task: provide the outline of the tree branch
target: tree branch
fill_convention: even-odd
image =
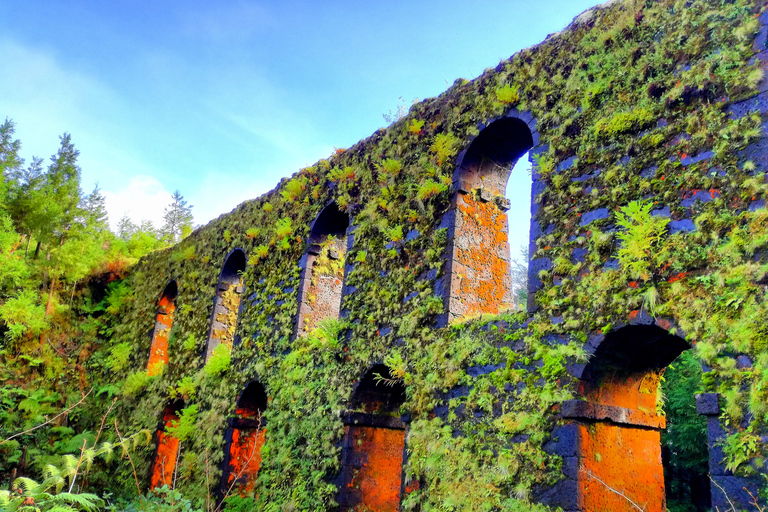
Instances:
[[[90,395],[94,388],[92,387],[79,401],[57,415],[50,419],[36,426],[11,436],[0,442],[0,446],[1,445],[15,438],[20,436],[25,435],[46,425],[54,421],[58,418],[67,413],[84,402],[86,398]]]
[[[645,512],[645,508],[642,508],[624,494],[621,492],[611,487],[599,478],[593,474],[589,470],[585,473],[590,477],[596,480],[604,486],[609,490],[622,497],[628,501],[631,505],[641,512]]]

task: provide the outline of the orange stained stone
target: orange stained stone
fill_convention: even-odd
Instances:
[[[666,512],[665,491],[663,472],[660,451],[660,431],[648,428],[636,428],[608,423],[599,422],[587,425],[583,424],[579,425],[580,433],[581,455],[578,476],[580,483],[579,509],[586,512],[636,512],[639,507],[646,512]]]
[[[174,472],[178,456],[179,444],[179,440],[169,435],[163,430],[158,432],[158,446],[153,467],[150,489],[155,489],[164,485],[173,486],[173,480]],[[164,412],[163,422],[166,427],[170,426],[171,422],[178,420],[178,413],[174,408],[170,407]]]
[[[646,512],[666,512],[663,465],[661,461],[660,430],[655,428],[598,421],[579,424],[580,453],[578,478],[580,482],[579,509],[586,512],[625,512],[636,511],[639,507]],[[645,412],[656,416],[659,387],[663,370],[629,372],[618,370],[609,371],[603,375],[599,383],[579,381],[577,393],[590,402]]]
[[[509,285],[509,268],[507,242],[507,218],[505,212],[501,210],[492,202],[484,202],[475,198],[473,194],[466,194],[458,203],[458,211],[460,215],[460,229],[463,237],[471,239],[472,243],[467,247],[456,247],[455,258],[466,269],[468,274],[459,279],[455,293],[463,303],[463,317],[486,313],[494,314],[511,305],[506,303]]]
[[[229,488],[236,479],[241,496],[254,489],[261,461],[261,450],[265,440],[265,429],[233,429],[232,440],[230,448],[230,457],[229,474],[226,481]]]
[[[149,376],[153,376],[161,372],[163,365],[167,364],[169,359],[168,352],[168,339],[174,316],[176,307],[174,300],[164,295],[159,302],[159,311],[156,317],[156,321],[150,350],[150,354],[147,369]]]
[[[399,510],[405,440],[405,430],[363,426],[349,426],[345,429],[350,439],[355,458],[360,463],[348,473],[342,488],[342,493],[356,496],[356,505],[341,508],[342,512],[395,512]]]
[[[657,395],[662,371],[654,371],[633,373],[628,375],[622,372],[615,372],[604,375],[599,385],[586,381],[579,381],[578,388],[579,395],[591,402],[639,410],[648,413],[655,414],[657,405]]]

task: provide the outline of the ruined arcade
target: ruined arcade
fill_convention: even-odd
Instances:
[[[697,409],[707,420],[711,508],[758,510],[764,486],[768,401],[768,289],[768,211],[765,206],[768,142],[767,14],[764,1],[626,1],[595,7],[537,46],[523,50],[471,81],[458,80],[443,94],[414,105],[406,116],[360,142],[285,179],[271,192],[241,205],[191,234],[175,247],[144,257],[125,278],[135,292],[117,316],[114,339],[131,346],[131,365],[113,376],[117,383],[148,375],[118,406],[126,426],[157,431],[153,445],[136,453],[136,471],[147,488],[172,481],[191,496],[241,494],[256,499],[255,510],[465,510],[664,511],[666,499],[661,434],[666,425],[660,386],[666,368],[684,351],[692,350],[705,372]],[[530,158],[533,168],[527,305],[516,305],[512,293],[505,193],[512,166],[521,158]],[[162,427],[185,415],[194,422],[195,436],[179,444]]]

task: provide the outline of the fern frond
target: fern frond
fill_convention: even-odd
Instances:
[[[93,448],[90,448],[83,450],[82,456],[86,463],[86,472],[90,471],[93,462],[97,454],[96,450]]]
[[[34,495],[39,492],[41,487],[39,483],[32,479],[27,477],[18,477],[13,483],[12,489],[21,489],[25,495]]]
[[[65,483],[65,479],[62,475],[60,469],[52,464],[49,464],[44,467],[43,474],[45,478],[41,485],[43,490],[47,490],[56,487],[56,492],[60,492]]]
[[[104,501],[95,494],[87,493],[74,493],[64,492],[52,497],[51,500],[58,505],[59,504],[65,503],[72,506],[76,506],[80,509],[88,512],[95,511],[104,506]]]
[[[46,512],[78,512],[77,509],[70,507],[72,506],[61,505],[57,505],[47,510]]]
[[[98,455],[102,456],[104,458],[105,462],[109,463],[112,459],[114,455],[114,444],[109,442],[103,442],[100,447],[98,451]]]
[[[62,455],[62,476],[69,477],[75,474],[78,465],[79,459],[72,454]]]

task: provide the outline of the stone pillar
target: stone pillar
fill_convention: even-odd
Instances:
[[[707,417],[707,442],[709,446],[709,468],[711,480],[711,505],[713,510],[732,510],[734,505],[737,510],[758,511],[752,496],[758,497],[761,481],[760,475],[751,478],[736,476],[725,468],[724,455],[721,444],[727,434],[720,421],[719,395],[715,393],[704,393],[696,395],[697,412]]]

